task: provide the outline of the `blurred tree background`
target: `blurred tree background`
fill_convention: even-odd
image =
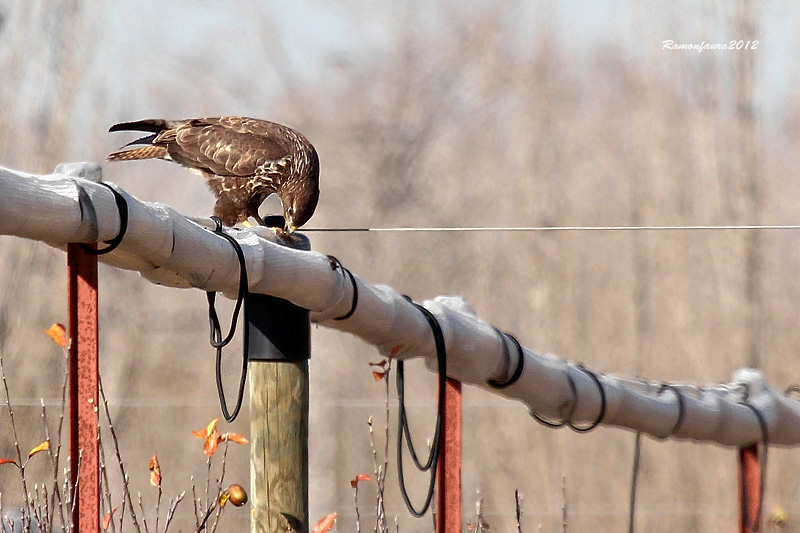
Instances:
[[[230,1],[114,2],[66,0],[4,0],[0,2],[0,165],[45,174],[62,161],[99,161],[127,140],[104,133],[114,122],[152,117],[178,118],[239,114],[279,121],[303,131],[320,152],[322,198],[311,227],[796,224],[800,218],[798,122],[797,4],[779,0],[642,3],[629,0],[575,1],[295,2]],[[693,383],[725,382],[739,366],[756,366],[779,389],[800,381],[796,231],[667,231],[659,232],[459,233],[311,233],[313,249],[338,256],[351,271],[419,299],[458,293],[472,302],[481,317],[516,335],[526,345],[608,372]],[[133,488],[154,501],[146,470],[150,455],[159,453],[167,496],[189,487],[189,475],[205,475],[201,444],[189,434],[218,415],[203,293],[154,287],[134,274],[101,266],[101,369]],[[587,435],[539,427],[521,405],[465,386],[464,509],[468,515],[479,497],[488,523],[505,532],[514,524],[514,488],[524,494],[523,530],[559,531],[564,503],[571,531],[625,530],[634,434],[602,427]],[[347,335],[314,328],[311,367],[311,519],[337,511],[340,532],[355,529],[350,478],[373,469],[366,419],[383,417],[383,387],[373,380],[367,363],[378,356],[372,348]],[[40,243],[0,236],[0,343],[25,447],[41,441],[39,397],[56,410],[64,369],[60,353],[42,331],[53,322],[66,320],[65,254]],[[738,515],[735,451],[710,445],[643,439],[636,519],[639,530],[733,530]],[[213,199],[199,178],[172,164],[145,162],[104,166],[104,177],[144,200],[166,202],[187,215],[209,215]],[[792,523],[800,523],[800,458],[790,450],[772,450],[765,506],[781,505]],[[418,362],[411,364],[412,423],[423,440],[432,427],[436,380]],[[387,508],[405,531],[428,531],[431,522],[411,519],[399,498],[392,459]],[[666,38],[681,43],[760,41],[756,50],[712,51],[663,50]],[[248,452],[231,449],[228,480],[247,486]],[[0,470],[4,506],[10,506],[19,488],[12,472]],[[191,503],[179,506],[176,530],[193,527]],[[247,528],[247,508],[228,513],[230,527]],[[12,454],[12,439],[0,430],[0,458]],[[361,488],[362,517],[373,506],[368,490]],[[233,429],[248,434],[246,410]],[[7,412],[1,411],[0,427],[8,427]]]

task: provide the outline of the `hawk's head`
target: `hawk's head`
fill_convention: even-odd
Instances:
[[[279,193],[284,211],[285,229],[291,233],[308,221],[314,213],[319,199],[319,172],[320,168],[317,153],[311,144],[305,141],[304,150],[305,148],[304,158],[297,158],[304,163],[283,183]]]
[[[304,224],[310,219],[314,212],[318,202],[319,196],[319,188],[315,187],[309,191],[302,190],[297,192],[292,191],[285,193],[281,199],[283,205],[286,230],[291,233]]]

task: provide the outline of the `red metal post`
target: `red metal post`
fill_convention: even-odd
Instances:
[[[78,469],[78,459],[80,454],[80,480],[76,497],[77,503],[73,517],[74,531],[78,533],[99,533],[99,517],[100,513],[98,441],[96,408],[98,404],[98,332],[97,257],[84,252],[78,244],[69,244],[67,254],[69,278],[68,292],[69,304],[69,333],[71,341],[69,366],[70,444],[72,483],[74,488]]]
[[[443,417],[443,445],[437,468],[436,533],[460,533],[462,524],[461,503],[462,430],[462,405],[461,382],[453,379],[447,378],[445,386],[445,403]]]
[[[761,487],[761,470],[762,466],[760,462],[758,445],[753,445],[746,448],[739,448],[739,464],[738,473],[740,506],[739,529],[740,533],[760,533],[761,527],[758,518],[759,510],[762,505],[761,498],[762,494]]]

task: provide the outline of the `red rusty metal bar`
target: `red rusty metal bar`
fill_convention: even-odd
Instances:
[[[760,533],[761,525],[758,521],[759,510],[762,506],[761,499],[762,495],[761,484],[762,479],[761,472],[762,466],[760,462],[758,445],[754,445],[739,449],[739,464],[738,473],[740,506],[739,529],[740,533]]]
[[[461,382],[453,379],[447,378],[445,385],[445,392],[443,421],[443,441],[437,468],[436,533],[460,533],[462,524],[461,503],[462,430],[462,405]]]
[[[70,447],[72,482],[74,488],[78,469],[78,459],[80,454],[80,480],[76,497],[77,503],[73,517],[74,531],[78,533],[98,533],[100,510],[98,440],[96,411],[98,391],[98,334],[97,257],[83,251],[79,244],[68,244],[67,259],[69,278],[68,292],[69,306],[69,333],[71,341],[69,368],[70,436]]]

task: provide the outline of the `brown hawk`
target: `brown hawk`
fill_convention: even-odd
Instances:
[[[292,232],[307,222],[314,212],[319,198],[319,160],[315,149],[303,135],[285,126],[268,121],[244,117],[226,117],[177,120],[151,119],[115,124],[108,131],[142,131],[152,133],[134,141],[108,156],[109,161],[149,159],[162,159],[172,161],[203,175],[217,197],[213,213],[229,226],[245,221],[250,215],[263,225],[257,208],[273,192],[279,196],[284,211],[285,231]]]

